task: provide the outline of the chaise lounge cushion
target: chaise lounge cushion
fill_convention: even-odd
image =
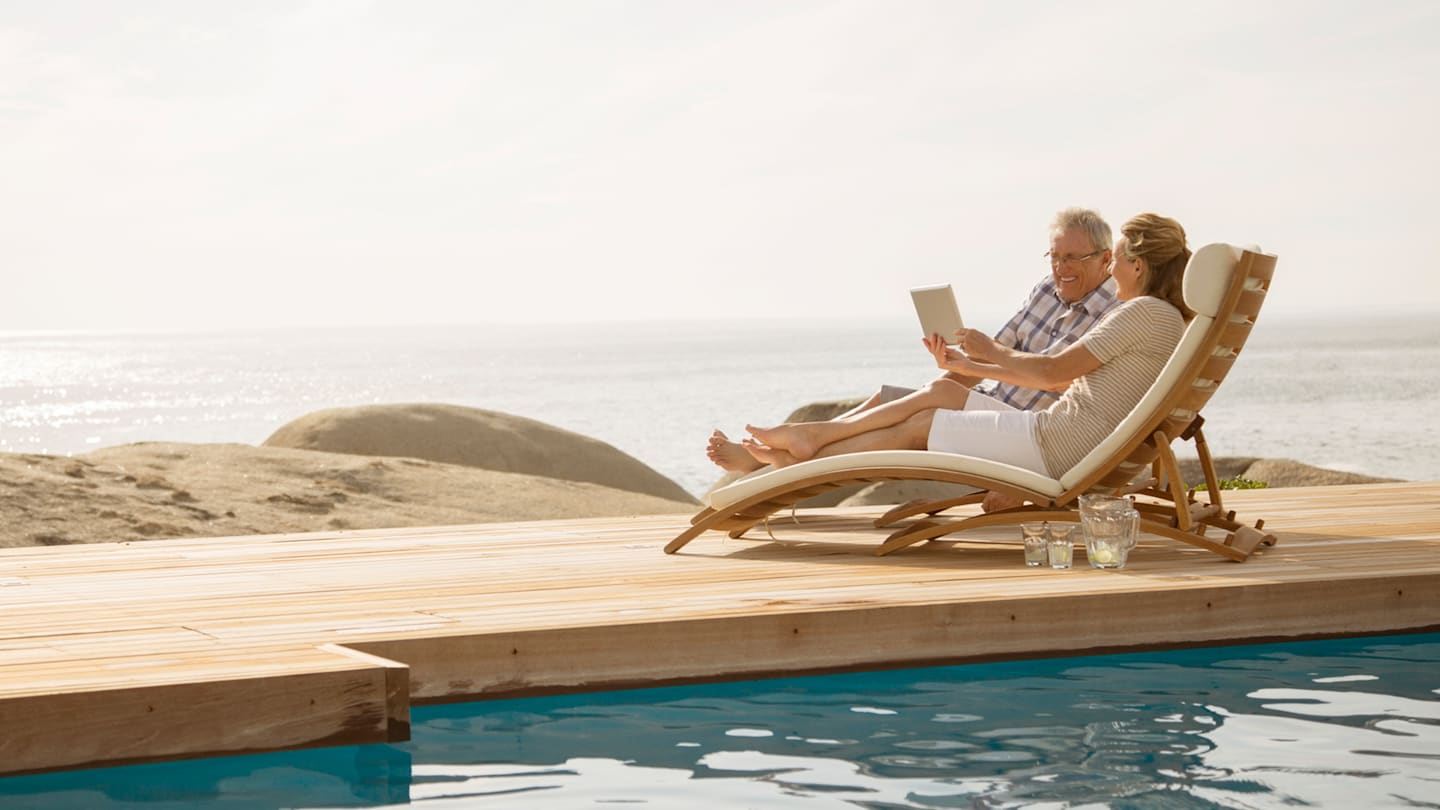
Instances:
[[[704,500],[710,508],[721,509],[768,490],[785,487],[794,482],[831,472],[841,472],[858,468],[870,469],[889,468],[913,470],[916,478],[934,478],[933,473],[976,476],[987,481],[997,481],[1053,496],[1062,495],[1063,489],[1058,481],[1025,469],[985,459],[957,454],[917,450],[887,450],[852,453],[810,460],[779,469],[764,468],[710,493]]]

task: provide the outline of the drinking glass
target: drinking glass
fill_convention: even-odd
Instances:
[[[1034,567],[1044,565],[1047,559],[1048,527],[1047,522],[1028,522],[1021,524],[1022,533],[1024,544],[1025,565]]]
[[[1073,554],[1073,542],[1070,537],[1074,526],[1067,524],[1056,524],[1049,527],[1049,534],[1047,542],[1047,551],[1049,564],[1052,569],[1068,569],[1072,566]]]

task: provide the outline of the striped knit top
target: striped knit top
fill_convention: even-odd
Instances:
[[[1051,477],[1059,478],[1099,445],[1145,395],[1174,351],[1186,326],[1179,311],[1165,300],[1144,296],[1120,303],[1076,343],[1086,347],[1103,365],[1075,380],[1057,401],[1036,415],[1036,431],[1041,453]]]

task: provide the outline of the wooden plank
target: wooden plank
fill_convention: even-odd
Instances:
[[[395,737],[408,729],[409,703],[577,689],[1170,644],[1393,631],[1440,625],[1440,483],[1226,492],[1226,505],[1246,517],[1263,517],[1282,542],[1242,565],[1147,535],[1124,571],[1026,569],[1013,530],[979,529],[876,559],[871,552],[892,530],[872,525],[880,507],[787,511],[771,518],[768,531],[739,541],[711,532],[673,557],[659,551],[686,518],[662,516],[0,550],[0,723],[27,730],[0,743],[0,773]]]
[[[0,700],[0,725],[7,730],[0,738],[0,762],[6,775],[78,767],[330,745],[388,742],[408,739],[408,698],[392,698],[393,668],[330,652],[314,651],[321,666],[309,672],[300,667],[279,675],[219,680],[199,680],[29,694]],[[393,721],[403,705],[403,724]],[[337,668],[334,661],[349,662]]]

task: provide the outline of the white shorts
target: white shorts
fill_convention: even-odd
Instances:
[[[979,457],[1026,469],[1049,477],[1038,443],[1035,427],[1037,412],[1018,410],[998,400],[972,390],[967,398],[965,410],[936,410],[927,441],[927,449]]]

